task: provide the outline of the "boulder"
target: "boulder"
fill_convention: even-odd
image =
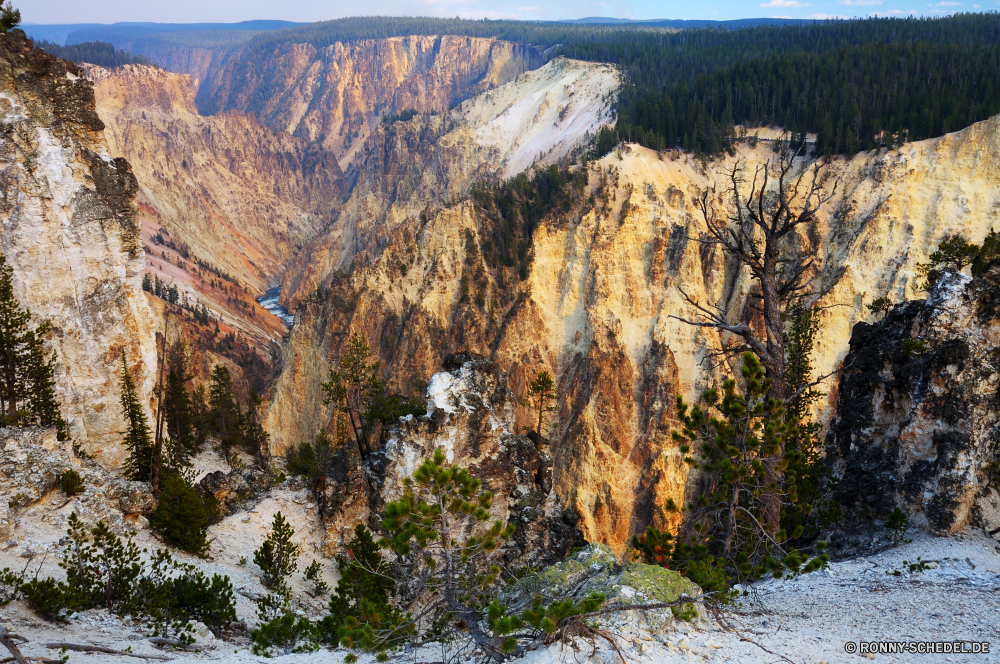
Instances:
[[[555,600],[571,599],[579,601],[594,593],[604,594],[606,598],[604,607],[637,605],[672,602],[685,596],[696,597],[702,593],[698,586],[675,571],[658,566],[635,563],[621,564],[614,552],[604,544],[589,544],[565,560],[551,565],[537,573],[521,579],[504,593],[504,600],[510,606],[520,607],[529,605],[539,597],[546,604]],[[655,629],[662,629],[674,620],[672,611],[665,609],[649,611],[626,611],[622,617],[632,620],[640,619]]]
[[[59,488],[59,479],[64,471],[73,467],[70,444],[57,440],[56,428],[23,427],[0,428],[0,503],[7,505],[11,500],[23,508],[36,502],[52,491]]]
[[[264,496],[274,484],[274,477],[265,472],[255,468],[235,469],[227,473],[220,471],[209,473],[198,482],[196,486],[203,494],[212,494],[219,502],[223,517],[240,509],[250,501],[257,500]]]
[[[1000,266],[994,266],[973,278],[951,270],[940,273],[926,300],[908,302],[895,307],[880,322],[855,324],[840,383],[836,416],[830,426],[827,457],[840,479],[835,496],[845,509],[846,517],[841,532],[845,537],[831,541],[836,546],[852,546],[849,541],[886,541],[879,533],[887,517],[897,508],[908,514],[910,524],[945,536],[977,523],[1000,534],[995,492],[992,488],[1000,452]]]
[[[146,482],[140,482],[121,479],[115,479],[108,483],[104,488],[105,495],[109,500],[116,501],[122,513],[129,515],[144,515],[152,513],[157,507],[158,501],[152,492],[150,484]]]

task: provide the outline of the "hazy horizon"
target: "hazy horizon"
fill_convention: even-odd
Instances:
[[[955,1],[913,2],[906,0],[772,0],[752,2],[729,0],[719,3],[666,3],[643,0],[632,2],[574,1],[552,5],[520,2],[471,0],[389,0],[365,15],[453,17],[476,19],[564,20],[592,17],[621,18],[639,20],[731,20],[755,18],[785,18],[806,19],[853,18],[875,15],[898,16],[942,16],[958,12],[990,11],[1000,8],[1000,0],[983,0],[975,4]],[[206,2],[182,0],[169,4],[127,2],[123,0],[94,0],[88,4],[74,0],[34,0],[30,3],[15,2],[26,24],[53,25],[82,23],[107,24],[126,22],[186,23],[234,23],[252,20],[280,20],[296,22],[314,22],[359,15],[353,2],[322,3],[315,0],[290,0],[277,9],[273,3],[256,0],[217,0]]]

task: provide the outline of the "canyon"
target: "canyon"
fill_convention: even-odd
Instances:
[[[302,559],[322,565],[321,577],[333,584],[331,557],[343,553],[358,522],[378,529],[386,503],[401,497],[418,462],[440,449],[496,493],[488,517],[516,526],[501,551],[503,564],[554,574],[600,559],[591,575],[616,576],[615,601],[638,592],[622,580],[642,566],[679,579],[677,573],[626,559],[629,539],[649,525],[672,528],[680,518],[663,507],[698,495],[702,478],[690,469],[670,432],[678,427],[676,396],[690,402],[740,368],[716,353],[735,344],[728,335],[684,321],[700,318],[694,302],[756,325],[753,278],[708,239],[700,199],[724,216],[731,207],[730,172],[748,181],[778,159],[780,128],[759,129],[717,158],[621,143],[605,154],[592,154],[597,133],[613,122],[624,74],[613,66],[554,57],[531,45],[448,35],[396,37],[323,47],[281,43],[261,62],[204,59],[171,65],[191,74],[134,64],[111,70],[64,62],[36,50],[16,31],[0,36],[0,242],[20,299],[36,323],[51,322],[45,345],[55,355],[56,388],[72,440],[58,441],[53,430],[0,428],[0,563],[56,551],[73,511],[90,526],[100,520],[152,550],[162,545],[145,520],[157,501],[147,484],[117,478],[124,456],[120,402],[122,362],[136,380],[144,411],[154,414],[158,335],[191,344],[193,383],[202,384],[215,365],[231,367],[241,387],[265,391],[260,413],[276,473],[254,468],[250,455],[223,458],[211,445],[192,458],[192,482],[221,501],[222,511],[209,530],[211,559],[192,563],[236,579],[238,617],[252,626],[261,582],[246,561],[280,511],[292,523]],[[998,510],[995,346],[999,267],[929,276],[920,268],[943,239],[958,233],[979,244],[1000,222],[1000,115],[945,136],[851,156],[816,158],[807,142],[790,175],[818,181],[829,196],[812,226],[793,237],[798,251],[816,256],[808,301],[820,314],[812,367],[824,393],[814,413],[828,435],[828,460],[841,477],[836,496],[849,512],[833,549],[870,556],[797,578],[759,582],[799,639],[856,638],[866,627],[892,638],[909,626],[878,609],[866,625],[856,620],[857,587],[897,590],[908,612],[920,606],[902,555],[934,556],[926,593],[955,612],[968,597],[971,635],[996,611]],[[366,338],[388,392],[410,399],[411,414],[380,425],[380,445],[362,461],[357,445],[332,450],[318,476],[295,475],[280,457],[304,442],[339,433],[324,385],[353,334]],[[702,616],[686,627],[666,614],[653,627],[624,614],[608,623],[637,661],[686,661],[691,650],[726,661],[756,661],[760,653]],[[123,649],[136,631],[113,615],[82,611],[61,628],[83,640],[92,623],[114,629]],[[527,385],[543,370],[555,377],[555,396],[541,428]],[[328,609],[299,573],[291,580],[295,611],[315,619]],[[905,512],[917,533],[890,553],[884,523],[896,508]],[[87,483],[80,496],[65,501],[57,479],[72,467]],[[768,627],[754,609],[733,614],[757,634]],[[142,287],[154,280],[181,292],[173,302]],[[564,655],[553,646],[528,654],[528,661],[554,662]],[[8,611],[23,628],[49,634],[16,606]],[[866,306],[880,297],[895,305],[881,318]],[[514,204],[527,199],[538,216],[523,220]],[[721,647],[693,633],[718,628]],[[230,338],[240,339],[239,354],[219,349]],[[838,617],[807,614],[817,604]],[[56,575],[53,555],[38,564]],[[219,645],[206,627],[198,641]],[[602,645],[604,661],[622,655]],[[922,635],[942,626],[921,622]]]
[[[451,104],[506,82],[542,63],[542,52],[535,47],[500,40],[443,35],[402,37],[334,44],[321,49],[309,44],[279,43],[261,60],[247,61],[235,59],[215,71],[199,96],[199,107],[206,115],[232,109],[252,113],[266,126],[314,142],[335,153],[345,171],[383,116],[412,111],[423,113],[447,111]]]
[[[673,316],[698,318],[681,293],[739,316],[749,304],[751,281],[715,248],[691,241],[705,234],[704,220],[693,204],[705,190],[720,209],[727,205],[725,171],[738,159],[747,174],[776,157],[767,141],[739,146],[735,157],[701,163],[690,155],[656,152],[630,144],[588,165],[590,185],[570,214],[553,214],[533,233],[529,274],[519,285],[518,306],[497,312],[496,276],[489,276],[484,305],[474,305],[462,296],[461,283],[481,269],[485,216],[470,199],[397,223],[381,249],[359,251],[349,272],[336,269],[352,260],[346,251],[319,283],[324,288],[301,304],[268,415],[275,450],[311,438],[329,418],[319,387],[349,333],[362,332],[377,349],[381,367],[403,393],[420,390],[447,354],[464,349],[490,357],[509,375],[514,393],[523,398],[528,380],[544,369],[557,378],[558,408],[549,427],[557,496],[581,512],[585,537],[621,550],[631,535],[651,523],[667,527],[675,517],[660,511],[667,498],[682,501],[692,479],[669,432],[676,424],[673,401],[677,393],[690,400],[717,381],[722,372],[709,364],[709,354],[728,341],[712,331],[685,324]],[[822,321],[813,362],[817,376],[835,373],[847,352],[852,326],[869,315],[866,304],[883,295],[895,301],[923,297],[916,269],[944,237],[957,232],[979,242],[1000,219],[998,117],[944,137],[823,162],[823,183],[834,196],[821,212],[815,230],[799,239],[804,248],[817,251],[816,285]],[[827,395],[819,415],[826,422],[838,395],[835,375],[822,384]],[[799,160],[797,174],[819,166],[813,158]],[[532,426],[526,408],[520,413],[519,426]],[[487,94],[467,103],[486,103]],[[412,131],[423,129],[415,118]]]
[[[527,381],[544,369],[556,376],[558,403],[545,432],[554,462],[553,491],[563,508],[579,511],[584,537],[619,549],[646,524],[672,525],[661,507],[669,497],[680,501],[694,482],[670,438],[676,394],[692,399],[723,376],[710,354],[730,340],[677,319],[696,316],[683,294],[739,317],[749,305],[752,281],[715,248],[694,242],[706,232],[695,202],[704,191],[720,210],[728,204],[723,174],[738,161],[746,174],[775,159],[770,135],[738,145],[735,156],[708,160],[626,144],[597,160],[581,160],[600,127],[611,121],[621,73],[607,65],[544,57],[535,49],[502,41],[443,36],[381,40],[323,48],[282,46],[256,70],[233,68],[208,88],[219,114],[199,115],[193,78],[135,64],[110,71],[86,67],[106,129],[109,153],[135,164],[148,274],[183,286],[188,301],[206,304],[219,320],[255,340],[262,358],[289,332],[284,323],[253,301],[280,282],[280,302],[296,316],[263,417],[276,455],[328,428],[331,412],[321,388],[348,335],[359,331],[369,339],[392,390],[418,397],[449,353],[468,351],[490,358],[507,375],[517,400],[525,398]],[[797,239],[803,250],[817,252],[816,282],[822,321],[814,363],[817,376],[835,373],[847,351],[852,326],[869,315],[865,305],[875,298],[920,299],[915,269],[944,236],[959,232],[978,242],[998,220],[996,117],[945,137],[822,162],[823,183],[833,194],[812,232]],[[492,219],[469,189],[551,167],[585,172],[586,183],[569,209],[552,210],[530,237],[526,272],[511,279],[485,261]],[[839,393],[832,374],[818,415],[828,422]],[[529,407],[518,406],[514,430],[531,426]],[[209,267],[232,277],[238,305]],[[822,164],[807,156],[795,164],[798,175]],[[159,319],[165,310],[156,298],[149,298]]]

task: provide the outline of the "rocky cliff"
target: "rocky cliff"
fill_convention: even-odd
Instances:
[[[281,44],[265,59],[250,61],[235,59],[213,72],[199,95],[199,108],[208,115],[231,109],[252,113],[269,128],[319,143],[336,154],[345,169],[381,117],[410,110],[444,112],[455,102],[509,81],[518,75],[543,64],[539,48],[488,38],[471,38],[455,36],[412,36],[334,44],[321,49],[308,44]]]
[[[404,490],[403,479],[412,475],[423,459],[432,457],[435,450],[443,449],[447,462],[468,469],[494,496],[489,525],[498,520],[516,526],[515,534],[505,543],[503,560],[514,569],[525,566],[535,570],[564,558],[574,548],[585,543],[577,525],[579,517],[573,509],[564,511],[552,487],[553,461],[542,446],[526,436],[518,435],[515,426],[516,399],[507,386],[507,378],[493,362],[466,353],[445,358],[446,371],[435,373],[426,391],[427,415],[402,418],[387,434],[385,443],[361,468],[354,445],[344,446],[332,458],[322,490],[317,491],[317,502],[325,529],[325,550],[340,551],[352,537],[355,524],[369,522],[375,528],[387,502],[400,499]]]
[[[189,248],[194,255],[207,261],[261,292],[281,273],[294,252],[308,241],[328,222],[342,195],[342,176],[335,159],[323,149],[261,126],[252,117],[238,113],[225,113],[211,117],[200,117],[194,103],[195,90],[191,77],[141,65],[128,65],[112,71],[86,65],[86,74],[94,83],[98,114],[105,120],[110,153],[127,158],[134,167],[145,212]]]
[[[831,424],[829,457],[840,477],[837,493],[848,512],[848,524],[857,530],[873,530],[897,508],[908,514],[910,524],[926,528],[939,535],[952,535],[978,520],[992,534],[1000,533],[1000,436],[997,431],[1000,361],[997,319],[1000,314],[1000,264],[973,279],[954,271],[943,274],[925,300],[908,302],[891,310],[882,321],[871,324],[861,322],[855,325],[843,366],[836,417]]]
[[[20,30],[0,35],[0,216],[3,224],[0,246],[14,273],[15,292],[23,306],[30,308],[33,322],[50,321],[47,345],[55,353],[57,393],[73,439],[104,464],[114,466],[121,462],[119,388],[122,353],[145,395],[151,391],[155,361],[151,315],[140,290],[139,275],[144,263],[135,198],[139,186],[126,159],[112,157],[104,138],[104,125],[96,113],[93,88],[78,67],[35,49]]]
[[[613,119],[611,105],[620,83],[619,74],[610,66],[558,58],[536,70],[519,75],[515,80],[460,104],[449,113],[419,115],[407,121],[379,125],[364,145],[354,188],[334,223],[296,257],[283,279],[283,300],[291,307],[312,293],[332,272],[349,267],[358,255],[361,263],[379,254],[393,231],[403,223],[463,199],[474,181],[490,182],[516,175],[531,166],[552,164],[580,150],[602,125]]]
[[[667,526],[670,517],[659,510],[666,498],[682,499],[689,476],[671,437],[674,395],[694,396],[717,380],[705,365],[706,354],[723,342],[717,335],[679,322],[670,315],[695,316],[678,290],[739,315],[747,305],[751,282],[716,249],[690,241],[706,231],[693,201],[706,189],[719,207],[726,205],[724,170],[738,157],[749,171],[775,156],[769,144],[741,145],[736,156],[704,163],[678,153],[660,154],[628,144],[589,166],[589,183],[567,211],[554,211],[533,234],[528,277],[514,286],[517,298],[498,300],[497,278],[481,260],[491,221],[469,199],[371,231],[385,237],[347,272],[333,272],[319,283],[325,288],[302,302],[268,420],[277,448],[312,437],[329,416],[322,405],[319,387],[348,332],[362,331],[377,349],[382,368],[403,393],[426,384],[446,354],[467,349],[492,358],[509,376],[515,394],[523,397],[527,380],[544,368],[557,376],[559,403],[549,430],[557,496],[580,511],[585,537],[621,548],[630,534],[650,523]],[[940,138],[830,161],[823,182],[836,193],[821,213],[817,227],[798,242],[817,251],[817,279],[822,325],[814,358],[817,374],[833,371],[846,355],[852,326],[869,315],[864,304],[880,296],[917,298],[915,268],[946,234],[960,232],[977,242],[1000,220],[1000,117]],[[463,283],[481,283],[482,302],[463,294]],[[825,384],[829,404],[836,402],[837,386],[833,379]],[[812,158],[799,160],[797,170],[814,167]],[[490,92],[467,103],[485,105]],[[365,204],[383,205],[375,192]],[[525,412],[517,424],[531,426]]]

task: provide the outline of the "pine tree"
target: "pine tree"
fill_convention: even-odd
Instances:
[[[6,33],[21,23],[21,15],[19,10],[14,8],[9,1],[5,4],[0,3],[0,33]]]
[[[54,373],[54,358],[46,360],[43,338],[49,327],[48,323],[43,323],[35,330],[29,329],[30,311],[21,308],[13,289],[13,271],[0,254],[0,421],[9,426],[41,425],[58,427],[59,440],[67,440],[67,425],[61,416],[55,394]]]
[[[124,351],[122,351],[122,391],[121,398],[122,414],[126,427],[123,443],[130,454],[124,465],[124,475],[131,480],[142,481],[150,481],[152,469],[153,440],[150,428],[137,393],[136,385],[127,366]]]
[[[295,532],[279,511],[274,517],[272,524],[272,530],[260,548],[255,551],[254,562],[261,570],[261,582],[267,588],[279,594],[286,594],[288,591],[286,579],[297,569],[298,547],[292,540]]]
[[[537,436],[541,439],[543,428],[543,416],[546,411],[554,410],[554,408],[546,406],[547,402],[555,398],[555,385],[552,375],[547,371],[542,371],[537,374],[535,379],[529,382],[528,390],[528,394],[534,398],[536,402],[538,414],[538,421],[536,429]]]
[[[245,449],[252,454],[257,460],[258,467],[263,470],[268,467],[270,460],[270,436],[264,429],[259,416],[262,400],[257,392],[251,392],[249,404],[244,418],[244,425],[243,436]]]
[[[178,342],[172,350],[163,402],[165,431],[171,442],[173,465],[185,466],[190,456],[198,452],[199,445],[196,421],[191,397],[185,385],[190,378],[187,372],[187,353],[183,342]]]
[[[149,517],[150,527],[160,532],[164,540],[182,550],[206,558],[208,549],[207,532],[210,516],[208,506],[199,491],[181,473],[171,469],[165,469],[161,484],[157,508]]]
[[[329,602],[329,615],[321,621],[320,626],[326,640],[335,644],[340,642],[342,638],[347,642],[351,641],[353,619],[366,622],[370,619],[378,624],[390,624],[399,620],[401,613],[390,603],[397,590],[392,573],[392,567],[382,554],[378,544],[363,524],[357,524],[355,533],[347,548],[347,555],[338,555],[337,560],[340,577],[336,588]]]
[[[227,458],[234,447],[238,447],[242,444],[243,414],[236,396],[236,391],[228,368],[222,365],[218,365],[213,369],[209,394],[209,418],[211,431],[216,435]]]
[[[336,367],[331,370],[330,381],[322,385],[326,395],[325,403],[332,404],[346,415],[362,458],[365,459],[370,454],[369,443],[372,421],[370,415],[371,407],[384,392],[384,387],[378,377],[378,361],[371,361],[371,347],[362,335],[355,333],[350,338]]]
[[[31,334],[31,339],[29,344],[28,375],[31,410],[37,418],[38,424],[45,426],[55,426],[58,432],[57,440],[64,441],[69,439],[67,424],[61,415],[58,401],[55,395],[54,364],[55,358],[46,360],[41,337],[49,330],[49,323],[45,322]]]
[[[816,430],[801,431],[799,414],[787,415],[785,403],[769,396],[771,385],[761,362],[753,353],[745,352],[740,383],[734,378],[725,379],[721,390],[705,390],[699,403],[689,410],[682,397],[677,396],[677,412],[684,429],[672,432],[686,463],[699,469],[707,488],[681,510],[670,499],[665,506],[666,512],[682,512],[684,519],[677,533],[665,533],[649,527],[644,534],[633,539],[632,546],[642,551],[649,563],[667,566],[684,574],[706,591],[718,592],[724,600],[731,585],[771,574],[776,577],[813,571],[825,565],[829,557],[821,553],[826,544],[819,542],[813,547],[818,555],[805,555],[790,547],[790,538],[783,527],[771,535],[762,516],[768,507],[767,499],[776,492],[767,467],[775,463],[799,475],[787,484],[790,493],[782,495],[781,516],[794,521],[795,537],[803,535],[802,516],[812,510],[796,510],[796,478],[812,478],[811,436]],[[809,338],[796,341],[808,346]],[[800,500],[797,507],[807,507]]]

